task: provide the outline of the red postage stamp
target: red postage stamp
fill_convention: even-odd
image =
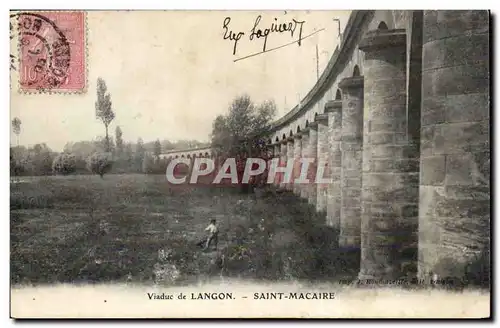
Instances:
[[[18,15],[19,37],[19,84],[22,91],[80,92],[85,91],[87,82],[86,71],[86,38],[85,13],[81,11],[55,11],[53,12],[23,12]]]

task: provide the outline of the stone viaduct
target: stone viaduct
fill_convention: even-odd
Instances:
[[[277,184],[278,188],[289,189],[326,214],[326,224],[339,229],[339,247],[361,249],[359,279],[395,279],[400,278],[407,264],[413,264],[420,280],[436,274],[440,277],[460,276],[481,252],[490,252],[490,142],[489,15],[488,11],[353,11],[345,29],[341,41],[316,84],[295,108],[275,122],[269,136],[273,156],[285,159],[312,157],[327,161],[329,176],[332,182],[326,185],[312,184]]]
[[[160,158],[162,158],[170,160],[176,158],[191,158],[201,157],[210,158],[214,158],[214,153],[211,147],[206,147],[202,148],[195,148],[183,150],[174,150],[170,151],[160,154]]]

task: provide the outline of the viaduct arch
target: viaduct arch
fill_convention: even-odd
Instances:
[[[188,158],[190,159],[203,157],[204,158],[214,158],[215,156],[214,151],[210,148],[212,147],[205,147],[203,148],[195,148],[183,150],[175,150],[167,152],[160,154],[160,158],[163,158],[169,160],[177,158]]]

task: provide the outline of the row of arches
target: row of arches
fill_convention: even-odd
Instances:
[[[359,66],[355,65],[353,69],[352,77],[354,77],[361,76],[361,72]],[[335,100],[340,100],[342,99],[342,95],[340,89],[337,89],[335,97]],[[301,130],[300,126],[297,126],[296,130],[296,134],[301,132]],[[284,134],[282,134],[281,140],[283,140],[287,139],[287,136]],[[289,135],[288,137],[292,137],[293,135],[293,131],[291,130],[289,131]],[[309,120],[306,120],[305,125],[306,129],[309,125]],[[280,138],[276,135],[275,142],[279,142]],[[318,114],[318,113],[314,113],[314,118],[315,120]]]
[[[207,152],[203,153],[201,152],[198,154],[192,154],[183,155],[185,154],[180,155],[170,156],[168,158],[169,160],[173,159],[182,158],[194,159],[195,158],[214,158],[214,155]]]
[[[274,142],[277,143],[286,139],[293,136],[295,134],[294,133],[291,128],[287,136],[284,132],[281,137],[277,136],[275,138]],[[361,76],[361,71],[359,66],[355,65],[353,68],[351,77],[356,77]],[[384,21],[380,21],[377,28],[379,30],[388,30],[388,26],[387,25]],[[341,100],[342,98],[342,94],[340,89],[337,89],[336,92],[334,100]],[[295,133],[300,133],[302,129],[298,125]],[[306,129],[309,125],[309,120],[306,120],[305,125]],[[315,120],[318,114],[317,112],[313,115]],[[272,140],[269,140],[269,143],[272,144]]]

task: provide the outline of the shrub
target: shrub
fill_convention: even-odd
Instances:
[[[22,175],[25,171],[25,168],[22,162],[18,160],[16,160],[11,154],[10,159],[10,175],[13,176],[18,176]]]
[[[65,175],[70,174],[75,172],[76,168],[76,158],[74,155],[70,154],[63,153],[56,156],[52,164],[52,171],[56,174],[61,174]]]
[[[89,171],[95,174],[99,174],[102,178],[104,174],[109,172],[111,170],[113,162],[112,163],[112,158],[111,153],[95,153],[90,156],[89,157],[87,161],[87,167]]]

